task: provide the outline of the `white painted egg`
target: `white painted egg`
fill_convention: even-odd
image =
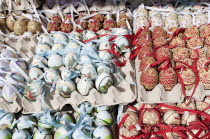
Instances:
[[[73,41],[69,42],[69,44],[68,42],[67,47],[72,48],[80,48],[80,46],[77,42]]]
[[[42,90],[42,86],[38,83],[33,82],[29,84],[25,87],[24,94],[24,96],[28,99],[32,101],[35,101],[37,96],[42,94],[43,88]]]
[[[53,137],[49,130],[45,129],[40,129],[36,131],[33,137],[33,139],[53,139]]]
[[[88,95],[90,91],[94,86],[93,81],[92,83],[92,79],[91,81],[90,79],[86,77],[82,77],[79,81],[77,85],[77,89],[79,92],[80,93],[83,95]]]
[[[102,50],[107,49],[111,50],[111,45],[109,41],[104,41],[100,43],[99,46],[99,50]]]
[[[14,89],[11,85],[4,85],[4,87],[2,89],[2,95],[5,100],[10,103],[12,103],[15,99],[17,96],[17,94]]]
[[[90,78],[94,78],[97,74],[95,68],[92,64],[84,64],[81,69],[81,72],[82,76],[89,77]]]
[[[100,74],[97,78],[95,82],[95,85],[98,90],[103,93],[107,93],[109,87],[113,85],[113,83],[114,83],[112,78],[110,74],[104,72]]]
[[[72,137],[75,139],[84,139],[91,138],[89,134],[88,136],[88,131],[85,129],[78,129],[80,128],[77,129],[73,132]]]
[[[3,113],[0,117],[1,118],[0,121],[0,129],[11,129],[12,127],[13,122],[15,119],[15,118],[14,114],[10,113]]]
[[[0,137],[3,139],[12,139],[12,135],[9,131],[1,129],[0,130]]]
[[[114,35],[120,36],[118,35],[128,35],[132,33],[128,30],[130,29],[124,28],[119,28],[121,29],[114,30],[113,34],[114,32]]]
[[[88,47],[92,48],[93,50],[97,50],[98,46],[96,43],[91,42],[87,42],[86,45]]]
[[[76,84],[71,80],[66,81],[62,80],[60,80],[57,84],[56,86],[59,94],[64,97],[70,97],[72,92],[76,90]]]
[[[17,54],[12,51],[8,49],[3,49],[1,52],[1,57],[4,58],[17,58],[18,57]]]
[[[93,108],[90,103],[86,101],[87,102],[84,102],[79,105],[78,106],[78,110],[77,111],[79,114],[84,113],[91,113]]]
[[[68,127],[61,126],[63,127],[59,127],[57,131],[56,131],[54,135],[54,139],[60,139],[60,137],[61,137],[68,133],[71,129]],[[67,137],[61,138],[64,139],[69,139],[69,136],[65,136]]]
[[[40,69],[36,67],[32,67],[29,71],[29,76],[30,80],[36,80],[41,76],[43,75],[43,71]]]
[[[58,32],[53,35],[54,41],[54,42],[65,41],[63,42],[68,42],[69,41],[68,37],[64,34],[60,32]]]
[[[74,38],[80,41],[82,41],[82,34],[79,33],[75,31],[72,31],[71,34],[74,35]]]
[[[50,117],[42,115],[38,121],[39,128],[40,127],[46,129],[50,129],[54,127],[50,124],[54,123],[54,117],[52,115],[48,116]]]
[[[16,130],[13,134],[12,139],[31,139],[31,137],[28,131],[26,130],[20,129],[22,130]]]
[[[95,138],[106,139],[112,139],[112,135],[110,130],[105,126],[100,126],[98,127],[94,130],[93,135]]]
[[[99,57],[103,60],[112,60],[113,59],[113,55],[112,54],[105,50],[101,51],[99,51]]]
[[[64,69],[66,70],[61,70],[61,76],[63,80],[71,80],[71,79],[76,77],[81,75],[80,74],[78,71],[77,71],[73,69],[68,69],[70,70]]]
[[[49,45],[52,45],[53,44],[53,40],[51,39],[51,35],[47,34],[42,34],[38,37],[39,43],[45,43]]]
[[[50,56],[48,60],[48,66],[53,69],[59,69],[63,64],[63,60],[61,56],[56,54],[54,54]]]
[[[80,58],[80,62],[79,60],[81,66],[82,65],[83,65],[87,63],[91,63],[93,61],[86,55],[81,55]]]
[[[59,74],[56,70],[50,69],[45,69],[45,74],[44,72],[45,76],[45,80],[48,84],[52,85],[55,80],[58,79],[56,80],[60,79],[60,75]]]
[[[126,38],[122,36],[118,36],[114,41],[116,45],[118,51],[123,51],[128,49],[130,45],[129,40]]]
[[[64,59],[64,65],[69,68],[72,68],[76,66],[78,57],[77,56],[75,53],[71,52],[67,54]]]
[[[60,120],[60,124],[66,125],[70,125],[65,121],[71,122],[69,123],[74,123],[74,120],[73,119],[69,114],[65,113],[63,114],[62,115]]]
[[[34,127],[35,125],[36,127],[35,119],[33,117],[29,116],[22,116],[18,119],[19,121],[17,124],[17,128],[20,129],[29,129]]]
[[[82,125],[91,126],[92,122],[92,119],[90,115],[88,114],[86,114],[82,120],[81,124],[82,122]],[[78,117],[77,118],[77,123],[78,121],[80,116]]]
[[[52,50],[60,50],[65,48],[65,46],[64,45],[60,43],[57,43],[52,46]]]
[[[100,74],[104,72],[109,73],[114,73],[114,68],[112,64],[111,63],[109,64],[107,63],[106,65],[102,65],[102,64],[97,67],[97,73]],[[105,63],[104,62],[104,64],[105,64]]]
[[[45,67],[47,64],[47,59],[41,56],[35,56],[31,64],[33,67],[43,68],[43,64]]]
[[[108,126],[112,124],[113,123],[113,119],[111,115],[108,111],[103,111],[99,112],[96,116],[96,122],[97,120],[96,124],[97,126],[104,125],[108,125]]]
[[[112,108],[109,106],[97,106],[96,109],[97,112],[106,111],[108,111]]]
[[[8,60],[0,60],[0,71],[4,72],[8,72],[11,71],[10,66],[10,61]]]
[[[47,44],[38,44],[36,47],[35,53],[37,54],[49,51],[51,49],[49,45]]]
[[[95,32],[88,30],[84,31],[83,32],[83,41],[86,40],[90,39],[96,36]]]

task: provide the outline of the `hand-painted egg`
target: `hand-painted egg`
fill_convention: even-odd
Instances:
[[[124,122],[123,125],[126,127],[128,127],[138,124],[139,119],[137,114],[135,112],[131,111],[127,111],[125,114],[125,115],[129,115],[128,116]]]
[[[156,51],[156,59],[158,60],[162,60],[160,59],[166,58],[171,59],[172,58],[172,54],[169,48],[162,47],[160,48]]]
[[[33,137],[33,139],[53,139],[53,137],[49,130],[45,129],[40,129],[36,131]]]
[[[196,77],[195,73],[191,70],[191,69],[187,68],[183,70],[179,73],[182,79],[184,86],[185,84],[185,89],[189,90],[193,87],[195,83]],[[179,80],[180,82],[180,79]]]
[[[53,69],[59,69],[63,64],[63,60],[61,56],[57,54],[52,54],[54,55],[49,56],[48,61],[48,66]]]
[[[8,49],[3,49],[1,52],[1,57],[4,58],[17,58],[17,54],[12,51]]]
[[[28,99],[32,101],[35,101],[37,96],[42,94],[43,88],[42,90],[42,86],[38,83],[32,83],[28,84],[25,88],[24,92],[24,96]]]
[[[13,134],[12,139],[30,139],[31,137],[31,136],[27,130],[20,129],[22,130],[16,130]]]
[[[98,20],[99,22],[103,22],[104,20],[104,15],[103,14],[99,14],[97,13],[96,15],[95,13],[97,12],[92,12],[93,15],[94,13],[95,15],[91,18],[94,20]]]
[[[200,35],[201,37],[205,37],[205,38],[210,35],[210,25],[208,24],[206,25],[204,25],[200,30]]]
[[[92,31],[96,32],[100,30],[102,26],[102,23],[101,23],[97,20],[90,19],[89,21],[88,28]]]
[[[155,39],[161,37],[167,38],[167,33],[166,32],[162,27],[158,26],[156,27],[155,27],[152,33],[152,38]]]
[[[47,59],[41,56],[35,56],[31,64],[33,67],[43,68],[43,67],[47,65]]]
[[[71,34],[72,36],[73,34],[74,38],[80,41],[82,40],[82,34],[75,31],[72,31]]]
[[[65,56],[64,61],[64,63],[65,67],[70,68],[74,68],[76,66],[78,57],[77,58],[77,54],[72,52],[70,52]]]
[[[194,26],[196,25],[192,25],[190,26],[186,29],[184,33],[185,37],[189,37],[189,38],[197,36],[199,36],[199,32],[198,27]]]
[[[150,125],[154,125],[160,123],[161,121],[159,112],[153,109],[146,109],[143,111],[142,118],[142,123],[145,124]]]
[[[10,69],[13,71],[20,71],[21,68],[24,72],[27,68],[27,66],[25,62],[26,61],[20,60],[14,60],[16,61],[11,61],[10,64]]]
[[[54,122],[54,117],[51,115],[49,115],[45,116],[47,115],[43,115],[39,117],[38,122],[38,126],[44,129],[49,129],[53,128],[53,125],[52,125],[55,121]]]
[[[152,47],[144,47],[140,49],[138,53],[138,59],[141,60],[146,56],[153,53],[153,51]]]
[[[52,50],[60,50],[65,48],[65,46],[64,45],[60,43],[57,43],[52,46]]]
[[[87,31],[83,31],[83,41],[90,39],[96,36],[95,32],[94,32],[90,30],[85,30]]]
[[[195,25],[199,27],[200,26],[204,25],[208,23],[208,18],[207,14],[197,14],[195,17],[195,21],[196,21]]]
[[[10,85],[4,85],[4,87],[2,89],[2,95],[5,100],[10,103],[12,103],[15,99],[17,97],[17,93],[15,92],[14,87],[13,87]]]
[[[167,39],[163,37],[159,37],[155,38],[155,40],[153,42],[154,48],[156,48],[167,45],[168,43]]]
[[[176,66],[181,66],[179,65],[186,66],[187,65],[192,66],[193,62],[193,60],[189,58],[182,58],[184,59],[180,59],[179,61],[176,61]]]
[[[173,110],[169,110],[171,111],[168,111],[164,114],[163,119],[166,124],[179,125],[180,125],[181,121],[180,115],[174,111]]]
[[[62,137],[64,138],[61,139],[69,139],[69,135],[68,135],[64,137],[63,137],[65,135],[71,130],[68,126],[63,126],[59,127],[57,131],[56,131],[54,135],[54,139],[60,139],[60,137]]]
[[[9,29],[9,30],[13,32],[14,30],[14,25],[15,21],[12,15],[11,15],[7,17],[6,20],[6,24]]]
[[[93,78],[97,75],[95,67],[91,64],[84,64],[81,69],[80,71],[82,75],[83,76],[91,78]]]
[[[95,43],[90,41],[91,42],[87,42],[86,45],[86,46],[91,48],[96,51],[98,47],[99,46]]]
[[[195,58],[199,58],[206,57],[206,49],[204,48],[194,48],[196,49],[191,49],[189,50],[190,58],[195,59]]]
[[[90,91],[94,86],[94,85],[91,79],[90,79],[86,77],[82,77],[77,84],[77,89],[79,92],[80,93],[83,95],[88,95]]]
[[[60,76],[57,71],[56,71],[52,69],[45,69],[45,74],[44,72],[45,76],[45,80],[48,84],[52,85],[54,82],[55,81],[61,78],[60,77]]]
[[[51,17],[51,21],[56,22],[54,23],[61,24],[62,22],[61,17],[58,15],[54,15]]]
[[[71,93],[76,90],[76,85],[72,80],[66,81],[62,80],[58,82],[56,86],[57,86],[58,93],[62,96],[66,98],[71,96]]]
[[[113,55],[112,54],[105,50],[101,51],[99,51],[99,57],[103,60],[112,60],[113,59]]]
[[[29,116],[22,116],[18,119],[17,128],[20,129],[30,129],[34,127],[35,125],[36,127],[36,121],[33,117]]]
[[[67,45],[67,47],[72,48],[80,48],[79,44],[78,43],[74,41],[70,41]]]
[[[185,41],[180,37],[175,37],[175,39],[174,37],[170,43],[170,45],[178,45],[176,46],[180,45],[178,46],[184,46],[185,48]]]
[[[203,47],[203,39],[197,36],[193,37],[189,40],[187,42],[187,47],[189,48],[202,47]]]
[[[0,70],[3,72],[7,72],[11,71],[10,65],[10,61],[8,60],[0,60]]]
[[[9,131],[1,129],[0,130],[0,137],[3,139],[12,139],[12,135]]]
[[[7,74],[5,78],[5,79],[11,83],[18,84],[16,83],[20,83],[24,84],[25,80],[23,76],[19,73],[17,72],[13,72],[13,71],[9,73],[7,73]]]
[[[126,137],[133,137],[137,136],[140,132],[140,130],[138,130],[135,128],[134,128],[130,130],[129,128],[124,128],[123,126],[122,131],[122,135]]]
[[[97,73],[100,74],[104,72],[109,73],[113,73],[114,72],[114,68],[112,64],[110,63],[103,63],[106,65],[102,65],[104,64],[98,66],[97,69]]]
[[[98,90],[102,93],[107,93],[108,92],[108,88],[112,86],[114,83],[114,82],[111,75],[107,73],[103,72],[105,73],[101,73],[97,78],[95,82],[95,85]]]
[[[43,75],[43,71],[40,69],[36,67],[32,67],[29,71],[29,76],[30,80],[33,80],[31,81],[36,80],[39,78],[39,77]]]
[[[12,127],[12,125],[15,119],[15,116],[13,114],[9,113],[3,113],[3,115],[1,115],[0,120],[0,129],[11,129]]]
[[[52,45],[53,43],[53,39],[50,38],[52,37],[48,34],[42,34],[38,37],[39,43],[44,44],[45,43],[49,45]]]
[[[14,33],[17,35],[23,35],[27,30],[27,22],[23,21],[25,20],[19,19],[16,21],[15,20],[14,27]]]
[[[60,124],[67,125],[69,125],[69,123],[74,123],[74,120],[73,119],[69,114],[65,113],[63,114],[62,115],[60,119]],[[68,122],[67,123],[67,121],[68,121]]]
[[[118,50],[122,52],[128,49],[129,49],[130,45],[129,40],[126,38],[122,36],[118,36],[114,41]]]
[[[54,34],[53,37],[55,39],[54,42],[58,42],[58,44],[60,40],[61,41],[68,42],[69,40],[68,36],[67,36],[64,34],[60,32],[58,32]]]
[[[92,118],[89,114],[86,114],[86,115],[81,118],[83,118],[81,122],[82,125],[89,126],[89,128],[92,124],[93,119]],[[77,117],[77,123],[79,119],[81,115]]]
[[[180,27],[185,28],[186,28],[192,25],[193,23],[192,24],[193,20],[192,16],[188,14],[183,14],[185,15],[179,15],[178,18],[179,23]]]
[[[33,33],[34,34],[38,33],[42,31],[41,25],[38,21],[34,20],[30,20],[28,23],[27,28],[28,31]]]
[[[163,21],[162,17],[157,16],[153,16],[150,20],[151,24],[152,27],[161,26],[159,27],[164,27],[165,25],[164,21]]]
[[[97,112],[106,111],[110,111],[111,107],[109,106],[98,106],[95,108]]]
[[[90,134],[89,136],[89,133],[87,129],[80,129],[78,128],[73,132],[72,137],[75,139],[84,139],[92,137],[91,136]]]
[[[104,41],[100,43],[99,46],[99,50],[109,49],[110,50],[111,49],[111,45],[109,41]]]
[[[140,78],[140,83],[146,88],[144,89],[151,90],[158,84],[158,73],[154,68],[150,68],[142,72]]]
[[[36,47],[35,53],[37,54],[49,51],[51,49],[49,45],[47,44],[38,44]]]
[[[84,102],[79,105],[78,106],[77,112],[80,114],[87,113],[91,113],[93,108],[90,103],[86,101],[87,102]]]
[[[113,28],[116,28],[117,26],[116,22],[111,18],[106,20],[105,20],[103,24],[103,28],[106,30],[109,30]]]
[[[149,25],[149,23],[148,18],[147,18],[143,16],[138,16],[136,19],[136,21],[137,25],[135,25],[139,28],[144,27],[148,27]]]
[[[96,117],[96,121],[98,122],[94,123],[99,126],[102,125],[107,125],[108,126],[112,124],[113,123],[113,119],[111,115],[108,111],[102,111],[98,113],[97,113]]]
[[[53,31],[59,31],[60,29],[60,25],[54,22],[49,22],[47,25],[47,30],[49,33]]]
[[[161,85],[162,84],[164,86],[165,90],[169,91],[173,89],[173,88],[177,83],[177,77],[175,71],[174,72],[173,68],[169,68],[165,70],[162,70],[159,75],[159,80]]]
[[[205,69],[201,69],[199,72],[199,79],[200,81],[203,85],[204,89],[210,89],[210,71],[208,68],[207,72]]]
[[[139,66],[139,70],[141,71],[148,70],[146,69],[151,68],[150,65],[155,62],[156,62],[154,58],[152,57],[146,57],[142,58],[142,59]]]
[[[193,129],[189,131],[192,132],[194,136],[196,136],[198,133],[198,138],[201,138],[205,136],[206,134],[205,130],[201,130],[200,132],[200,128],[196,129]],[[192,136],[193,135],[187,132],[187,135],[188,139],[193,139],[194,137]]]
[[[61,31],[66,33],[70,33],[73,29],[73,24],[72,23],[68,21],[64,21],[63,23],[62,21],[61,27]]]
[[[177,47],[173,48],[173,58],[175,61],[178,60],[185,58],[189,58],[189,55],[188,48],[180,47]]]
[[[102,127],[98,127],[94,130],[93,135],[95,138],[106,139],[112,139],[112,135],[110,130],[105,126],[100,126]]]

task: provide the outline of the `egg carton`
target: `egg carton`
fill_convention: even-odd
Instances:
[[[137,102],[142,103],[174,103],[181,102],[184,100],[184,96],[182,92],[181,85],[180,83],[177,83],[173,88],[171,91],[166,91],[162,85],[160,83],[156,85],[154,89],[148,92],[140,82],[141,71],[139,71],[139,66],[141,61],[137,58],[135,60],[136,82],[137,84]],[[206,96],[210,96],[210,90],[206,90],[204,89],[202,84],[200,82],[197,87],[193,96],[193,98],[199,101],[202,101],[205,97]],[[186,96],[191,96],[192,92],[193,92],[194,86],[189,90],[185,90],[186,94]]]

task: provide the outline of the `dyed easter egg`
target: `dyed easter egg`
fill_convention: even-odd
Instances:
[[[63,114],[62,115],[60,119],[60,124],[66,125],[70,125],[69,124],[68,122],[72,123],[74,123],[74,120],[73,119],[69,114],[65,113]],[[69,121],[67,122],[65,121]]]
[[[207,72],[205,69],[201,69],[199,72],[199,77],[200,81],[203,85],[204,89],[210,89],[210,71],[208,68]]]
[[[91,113],[93,108],[90,103],[86,101],[87,102],[84,102],[79,105],[78,106],[77,112],[80,114],[85,113]]]
[[[53,37],[55,39],[54,42],[65,41],[63,42],[68,42],[69,40],[68,36],[67,36],[64,34],[60,32],[58,32],[54,34]]]
[[[106,20],[105,20],[103,24],[103,28],[106,30],[109,30],[113,28],[116,28],[117,26],[116,22],[111,18]]]
[[[12,51],[8,49],[3,49],[1,52],[1,57],[4,58],[17,58],[17,54]]]
[[[89,135],[89,131],[86,129],[78,129],[80,128],[77,129],[73,132],[72,137],[75,139],[85,139],[90,137],[92,135]]]
[[[140,78],[140,83],[146,88],[144,89],[150,90],[154,89],[154,88],[158,83],[158,73],[154,68],[150,68],[142,72]]]
[[[78,43],[74,41],[70,41],[67,45],[67,47],[72,48],[80,48],[79,44]]]
[[[190,26],[186,29],[184,33],[185,37],[189,37],[190,38],[195,36],[199,36],[199,32],[198,27],[194,26],[196,25],[192,25]]]
[[[10,65],[10,61],[8,60],[0,60],[0,71],[4,72],[8,72],[11,71]]]
[[[36,67],[32,67],[29,71],[29,76],[30,80],[36,80],[41,76],[43,75],[43,71],[40,69]]]
[[[20,69],[24,70],[24,72],[27,68],[27,66],[25,62],[26,61],[21,60],[14,60],[16,61],[11,61],[10,64],[10,69],[13,71],[20,71]]]
[[[3,139],[12,139],[12,135],[9,131],[1,129],[0,130],[0,137]]]
[[[141,60],[146,56],[149,54],[152,54],[154,52],[152,48],[153,47],[144,47],[140,49],[138,53],[138,59]]]
[[[10,85],[4,85],[4,87],[2,89],[2,95],[5,100],[10,103],[12,103],[15,99],[17,96],[17,94],[15,90],[13,89],[15,88]]]
[[[52,50],[60,50],[65,48],[65,46],[64,45],[60,43],[57,43],[52,46]]]
[[[61,17],[58,15],[54,15],[51,17],[51,21],[56,22],[54,23],[61,24],[62,22]]]
[[[82,77],[77,84],[77,89],[79,92],[80,93],[83,95],[88,95],[90,91],[94,86],[93,81],[92,83],[92,79],[91,81],[90,79],[86,77]]]
[[[13,72],[13,71],[9,73],[7,73],[7,74],[5,78],[5,79],[11,83],[18,84],[16,83],[20,83],[24,84],[25,80],[23,76],[19,73],[17,72]]]
[[[110,111],[111,107],[109,106],[98,106],[95,108],[97,112],[106,111]]]
[[[123,52],[124,52],[124,51],[129,49],[130,44],[128,39],[122,36],[118,36],[114,41],[114,42],[116,45],[118,51]]]
[[[99,57],[103,60],[112,60],[113,57],[112,54],[105,50],[101,51],[99,51]]]
[[[180,47],[177,47],[173,48],[173,59],[175,60],[179,60],[185,58],[189,58],[189,53],[188,48]]]
[[[151,68],[150,65],[155,62],[156,62],[154,58],[152,57],[146,57],[142,58],[142,59],[139,66],[139,70],[141,71],[148,70],[146,69]]]
[[[126,127],[128,127],[138,124],[139,119],[137,114],[135,112],[131,111],[127,111],[125,114],[125,115],[129,115],[128,116],[123,125]]]
[[[104,41],[100,43],[99,46],[99,50],[110,49],[111,49],[111,45],[109,41]]]
[[[40,129],[36,131],[33,137],[33,139],[53,139],[53,137],[49,130],[45,129]]]
[[[152,38],[155,39],[161,37],[167,38],[167,33],[166,32],[162,27],[158,26],[156,27],[155,27],[152,33]]]
[[[76,84],[72,81],[71,80],[67,81],[62,80],[58,82],[56,86],[57,86],[58,93],[62,96],[66,98],[71,96],[71,93],[74,91],[76,91]]]
[[[47,31],[50,32],[55,31],[59,31],[60,29],[60,25],[54,22],[49,22],[47,25]]]
[[[154,125],[160,123],[161,121],[159,112],[153,109],[146,109],[143,111],[142,118],[142,123],[145,124],[150,125]]]
[[[1,115],[0,122],[0,129],[11,129],[12,127],[12,125],[15,119],[15,116],[13,114],[9,113],[4,113]]]
[[[33,60],[32,61],[31,65],[34,67],[42,68],[47,65],[47,59],[41,56],[35,56]]]
[[[180,46],[178,45],[183,46],[185,46],[185,41],[180,37],[175,37],[175,39],[174,37],[170,43],[170,45],[175,45]]]
[[[103,22],[104,20],[104,15],[100,14],[97,14],[93,16],[92,19],[94,20],[98,20],[99,22]],[[93,14],[94,14],[94,13],[93,12]]]
[[[51,49],[49,45],[47,44],[38,44],[36,47],[35,53],[37,53],[37,54],[49,51]]]
[[[204,25],[200,30],[200,36],[203,37],[208,37],[210,34],[210,25],[208,24],[206,25]]]
[[[74,68],[72,67],[76,66],[78,57],[77,58],[77,54],[72,52],[69,52],[65,57],[63,61],[64,61],[64,65],[68,68]]]
[[[48,84],[52,85],[54,81],[55,81],[59,79],[60,79],[60,75],[59,77],[58,72],[52,69],[45,69],[45,80]]]
[[[87,30],[83,31],[83,41],[90,39],[96,36],[95,32],[94,32],[90,30]]]
[[[26,130],[20,129],[22,130],[16,130],[13,134],[12,139],[21,139],[19,138],[24,139],[30,139],[31,137],[31,136],[27,130]]]
[[[38,126],[44,129],[49,129],[53,128],[52,124],[54,123],[54,117],[51,115],[49,115],[45,116],[47,115],[43,115],[39,117],[38,122]]]
[[[71,129],[67,126],[65,127],[66,126],[62,126],[58,128],[54,135],[54,139],[60,139],[60,137],[63,137],[62,139],[69,139],[69,136],[64,137],[63,136],[68,133]]]
[[[45,44],[43,43],[45,43],[49,45],[52,45],[53,43],[53,39],[51,39],[51,35],[49,34],[42,34],[38,37],[39,43]]]
[[[169,48],[162,47],[160,48],[156,51],[156,59],[158,60],[162,60],[160,59],[166,58],[171,59],[172,58],[172,54]]]
[[[153,42],[154,48],[156,48],[167,45],[168,43],[167,39],[163,37],[157,37]]]
[[[90,19],[89,21],[88,28],[92,31],[96,32],[100,30],[102,26],[102,25],[98,20],[94,20]]]
[[[34,34],[35,34],[42,31],[41,25],[38,21],[34,20],[30,20],[28,23],[27,28],[28,31],[33,33]]]
[[[18,119],[19,121],[17,124],[17,128],[20,129],[30,129],[34,127],[35,125],[36,127],[36,122],[34,121],[36,121],[33,117],[29,116],[22,116]]]
[[[108,111],[102,111],[98,113],[97,113],[96,117],[96,121],[99,122],[95,124],[99,126],[100,125],[107,125],[108,126],[112,124],[113,123],[113,119],[111,115]]]
[[[84,64],[80,70],[80,71],[82,75],[83,76],[91,78],[93,78],[97,75],[95,67],[91,64]]]
[[[185,89],[189,90],[194,86],[196,78],[195,74],[191,69],[187,68],[183,70],[179,73],[182,79],[184,86],[185,84]]]
[[[48,66],[53,69],[59,69],[63,64],[63,60],[61,56],[56,54],[52,54],[54,55],[49,56],[48,61]]]
[[[64,21],[63,23],[62,21],[61,27],[61,31],[66,33],[70,33],[73,29],[73,24],[72,23],[68,21]]]
[[[136,136],[141,132],[135,128],[131,129],[131,130],[128,128],[123,127],[122,130],[122,135],[126,137],[132,137]]]
[[[163,119],[166,124],[179,125],[180,125],[181,121],[180,115],[174,111],[173,110],[169,110],[171,111],[168,111],[164,114]]]
[[[202,47],[203,47],[203,39],[197,36],[195,36],[193,37],[187,41],[187,47],[189,48]]]
[[[111,75],[107,73],[103,72],[105,73],[101,73],[97,78],[95,82],[95,85],[98,90],[102,93],[107,93],[108,92],[108,88],[112,86],[114,83],[114,82]]]
[[[27,30],[27,22],[23,21],[25,20],[19,19],[16,21],[15,20],[14,27],[14,33],[19,36],[19,35],[23,35]]]
[[[112,139],[112,135],[110,130],[105,126],[100,126],[102,127],[98,127],[93,131],[93,135],[95,138],[106,139]]]
[[[32,101],[35,101],[37,96],[42,94],[43,88],[42,90],[42,86],[38,83],[34,83],[36,82],[32,83],[31,83],[26,86],[24,92],[24,96],[28,99]]]

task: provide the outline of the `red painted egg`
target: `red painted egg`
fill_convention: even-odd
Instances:
[[[200,48],[196,49],[191,49],[189,50],[190,58],[201,58],[206,57],[206,49],[204,48]]]
[[[50,22],[47,24],[47,28],[48,32],[55,31],[59,31],[60,29],[60,25],[55,23],[56,22]]]
[[[191,38],[192,37],[199,36],[199,32],[198,28],[194,25],[190,26],[186,29],[184,33],[185,37],[187,37]]]
[[[143,71],[140,77],[140,83],[146,88],[144,89],[150,90],[154,89],[154,88],[158,83],[158,72],[153,68],[148,68],[147,70]]]
[[[147,47],[152,47],[152,42],[150,38],[142,38],[138,39],[138,41],[136,45]]]
[[[167,33],[166,32],[162,27],[158,26],[156,27],[155,27],[152,33],[152,38],[155,39],[161,37],[167,38]]]
[[[104,15],[100,14],[97,14],[93,16],[92,19],[95,20],[96,20],[101,23],[102,22],[104,21]],[[93,15],[95,12],[92,12]]]
[[[187,68],[185,69],[184,69],[180,72],[179,73],[182,79],[184,86],[185,84],[185,89],[188,90],[189,90],[194,86],[195,82],[196,79],[195,74],[191,69]],[[179,81],[180,83],[180,78]]]
[[[203,47],[203,39],[197,36],[193,37],[189,40],[187,42],[187,47],[190,48],[199,47]]]
[[[205,37],[210,36],[210,25],[209,24],[204,26],[203,26],[200,31],[200,35],[201,37]]]
[[[73,24],[70,22],[64,22],[60,25],[62,26],[60,27],[62,32],[69,33],[73,30]]]
[[[171,47],[173,45],[181,46],[185,46],[185,41],[180,37],[176,37],[173,39],[172,40],[170,43]]]
[[[139,66],[139,70],[142,71],[146,70],[147,68],[151,68],[149,67],[150,65],[151,64],[155,62],[155,59],[152,57],[144,57],[144,59],[143,57]]]
[[[185,58],[189,58],[189,53],[187,48],[181,47],[176,47],[174,48],[173,49],[173,58],[175,61]]]
[[[152,48],[153,47],[144,47],[140,49],[138,53],[138,59],[141,60],[143,60],[141,59],[149,54],[153,53],[154,52]]]
[[[141,38],[151,38],[152,37],[151,32],[149,29],[150,28],[144,28],[141,32],[137,37],[138,39]]]
[[[168,43],[167,39],[163,37],[159,37],[157,38],[153,41],[153,45],[155,49],[156,48],[167,45]]]
[[[156,51],[156,60],[160,60],[164,58],[172,59],[170,58],[172,58],[172,54],[169,48],[162,47],[160,48]]]
[[[115,21],[114,20],[110,18],[110,19],[105,20],[104,25],[103,23],[103,27],[105,30],[109,30],[113,28],[117,28],[115,27],[117,26]]]
[[[92,31],[96,32],[100,30],[102,26],[102,24],[97,20],[90,20],[88,26],[88,28]]]
[[[61,24],[62,22],[61,17],[58,15],[54,15],[51,19],[51,21],[57,24]]]

